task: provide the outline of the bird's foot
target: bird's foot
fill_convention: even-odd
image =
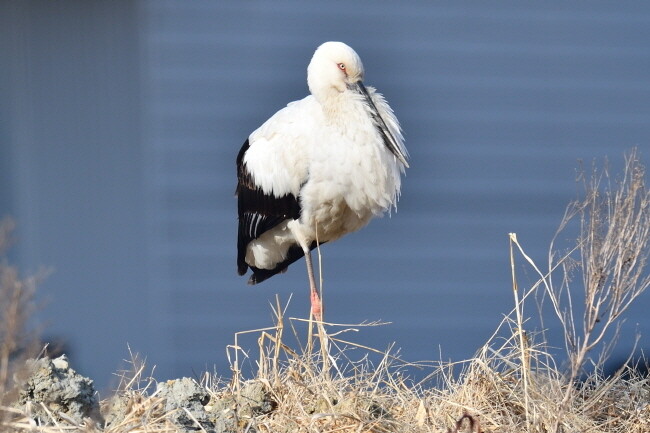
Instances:
[[[311,292],[311,312],[314,317],[317,321],[322,321],[322,317],[323,309],[322,302],[319,295],[317,291],[313,290]]]

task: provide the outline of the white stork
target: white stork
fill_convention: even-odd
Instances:
[[[384,98],[371,87],[363,86],[364,69],[360,58],[352,48],[341,42],[326,42],[317,48],[307,69],[310,95],[280,110],[249,136],[237,156],[237,186],[239,227],[237,264],[239,274],[243,275],[251,268],[250,284],[256,284],[286,270],[290,264],[305,256],[311,295],[311,312],[318,320],[322,320],[322,306],[315,280],[310,251],[320,244],[333,241],[366,225],[372,217],[380,215],[395,205],[400,192],[401,174],[408,165],[406,150],[398,121]]]

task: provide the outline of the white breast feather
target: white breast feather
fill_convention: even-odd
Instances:
[[[352,92],[346,92],[340,96],[348,100],[334,105],[340,111],[327,113],[331,122],[320,126],[322,141],[310,149],[309,181],[304,187],[301,197],[306,224],[311,218],[320,219],[328,219],[327,210],[333,201],[343,199],[356,216],[354,221],[349,221],[345,226],[356,230],[366,224],[371,216],[380,215],[396,203],[401,184],[400,176],[401,164],[387,148],[371,118],[362,97]],[[378,109],[400,146],[403,147],[401,134],[397,120],[382,96],[369,87],[368,89]]]

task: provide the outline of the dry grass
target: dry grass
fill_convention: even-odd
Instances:
[[[0,327],[0,404],[5,404],[7,400],[15,397],[14,377],[19,375],[27,358],[36,356],[41,347],[35,332],[28,325],[28,320],[34,308],[33,296],[36,288],[37,277],[21,278],[17,269],[9,264],[5,255],[12,242],[11,235],[15,224],[9,219],[0,220],[0,310],[1,314]]]
[[[644,185],[645,174],[636,152],[629,153],[621,179],[610,180],[607,170],[595,170],[584,182],[585,196],[569,207],[549,251],[548,269],[543,271],[527,254],[514,233],[510,235],[513,297],[515,307],[473,359],[457,363],[420,364],[432,372],[424,381],[413,383],[403,373],[412,366],[390,351],[380,352],[346,340],[349,330],[380,324],[346,325],[310,322],[286,317],[279,302],[273,307],[277,322],[269,328],[238,333],[228,351],[233,373],[229,382],[206,374],[202,384],[211,397],[204,409],[229,427],[222,431],[199,425],[196,431],[287,432],[522,432],[537,433],[560,432],[646,433],[650,431],[650,380],[631,369],[623,369],[608,378],[599,373],[612,347],[623,312],[650,286],[647,265],[650,237],[650,196]],[[116,397],[103,403],[105,414],[111,406],[122,405],[121,413],[103,431],[114,433],[179,431],[155,387],[155,381],[144,373],[144,364],[133,358],[133,371],[125,375]],[[565,333],[567,368],[558,367],[543,333],[527,328],[527,318],[535,314],[541,297],[549,301]],[[25,410],[5,409],[3,431],[73,432],[100,430],[89,421],[77,426],[70,422],[37,427]],[[246,380],[241,371],[242,358],[246,356],[240,344],[241,337],[252,334],[258,336],[260,357],[256,362],[256,377]],[[517,270],[525,266],[534,270],[540,279],[524,290],[518,286]],[[252,383],[264,390],[264,403],[248,403]],[[573,246],[557,249],[558,239],[569,237],[573,226],[576,234]],[[15,347],[13,339],[1,342],[2,346]],[[307,326],[308,334],[303,339],[299,330]]]

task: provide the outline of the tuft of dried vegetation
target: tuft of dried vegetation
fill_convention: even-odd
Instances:
[[[228,352],[233,376],[227,381],[206,373],[200,383],[186,378],[159,384],[145,372],[144,363],[134,356],[131,371],[122,373],[122,381],[115,395],[102,402],[103,424],[92,420],[34,420],[28,407],[3,408],[1,431],[37,431],[46,433],[96,431],[115,433],[158,432],[448,432],[497,432],[558,433],[562,432],[645,433],[650,431],[650,379],[628,366],[607,377],[602,374],[603,364],[619,335],[621,317],[650,284],[650,277],[646,267],[650,246],[650,194],[644,185],[645,173],[635,150],[628,154],[621,179],[610,179],[608,169],[596,169],[581,178],[585,195],[569,206],[549,249],[547,269],[543,270],[528,256],[514,233],[509,235],[514,307],[491,337],[472,359],[454,363],[445,362],[409,364],[391,350],[378,351],[345,339],[349,332],[381,323],[345,325],[286,317],[278,300],[273,308],[276,321],[272,327],[238,333]],[[542,301],[549,303],[564,332],[567,366],[560,367],[543,330],[526,329]],[[259,348],[255,377],[245,378],[240,365],[251,361],[239,340],[257,335]],[[538,278],[531,286],[520,290],[516,271],[522,267],[533,269]],[[428,368],[431,374],[417,383],[406,377],[410,368]],[[7,358],[7,371],[11,371],[11,357]],[[569,247],[558,248],[557,244],[569,242]],[[3,288],[0,293],[14,293]]]
[[[10,265],[6,257],[6,253],[12,242],[12,234],[15,224],[10,218],[0,219],[0,353],[0,404],[6,404],[8,399],[16,398],[15,377],[20,375],[26,360],[37,355],[40,344],[35,332],[28,326],[28,320],[34,308],[33,300],[37,279],[33,277],[21,278],[16,267]],[[0,412],[0,420],[4,419]]]

